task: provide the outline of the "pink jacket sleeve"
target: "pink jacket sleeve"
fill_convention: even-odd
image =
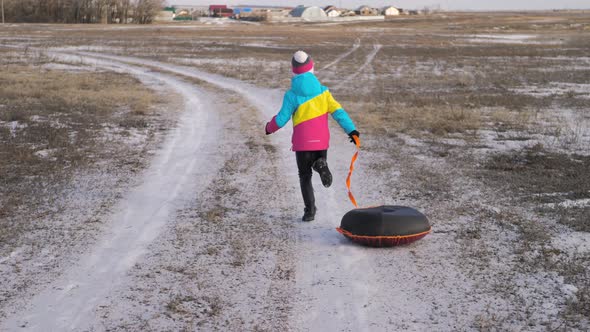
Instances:
[[[276,116],[274,116],[266,125],[266,133],[267,131],[270,135],[271,134],[275,132],[280,129],[276,122]]]

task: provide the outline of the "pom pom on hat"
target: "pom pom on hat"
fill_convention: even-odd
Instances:
[[[311,58],[306,52],[299,50],[293,55],[292,62],[292,67],[293,73],[297,74],[301,74],[306,72],[313,71],[314,62]]]

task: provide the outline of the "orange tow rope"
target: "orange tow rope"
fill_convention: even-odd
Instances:
[[[348,195],[350,200],[355,207],[358,208],[358,206],[354,196],[351,191],[351,178],[354,168],[354,164],[358,157],[358,156],[360,149],[360,139],[358,136],[354,135],[352,137],[356,145],[356,151],[351,160],[351,162],[349,171],[348,176],[346,180],[346,184],[348,191]]]

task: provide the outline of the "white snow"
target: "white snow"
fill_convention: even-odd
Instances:
[[[536,112],[534,121],[537,126],[545,129],[533,131],[511,130],[500,132],[489,129],[480,129],[478,133],[480,141],[486,147],[479,149],[480,152],[491,151],[497,152],[515,150],[534,146],[539,143],[551,150],[564,153],[586,155],[590,154],[590,149],[587,148],[590,143],[590,120],[583,111],[572,109],[549,109]]]
[[[8,256],[0,258],[0,264],[1,264],[20,255],[24,250],[22,247],[14,251],[9,254]]]
[[[590,233],[586,232],[565,232],[557,235],[551,240],[551,244],[556,248],[560,249],[565,252],[577,253],[581,254],[586,253],[590,253]]]
[[[477,34],[472,36],[475,38],[495,39],[504,40],[519,41],[523,41],[536,38],[537,36],[538,35],[516,34]]]
[[[558,96],[563,96],[569,94],[579,94],[578,98],[590,99],[590,83],[575,83],[555,82],[551,82],[546,86],[541,87],[533,85],[527,87],[512,89],[513,91],[521,94],[525,94],[537,97]]]
[[[82,46],[65,46],[60,48],[60,50],[67,51],[76,51],[107,52],[119,52],[124,50],[124,48],[123,47],[113,46],[103,46],[89,45],[86,45]]]
[[[563,201],[558,203],[548,203],[545,205],[552,208],[559,207],[569,208],[574,207],[583,207],[590,206],[590,199],[581,199],[573,200],[567,199]]]
[[[278,61],[271,61],[254,58],[247,58],[229,59],[207,58],[169,58],[169,60],[183,64],[206,65],[219,65],[221,66],[229,64],[236,66],[251,66],[256,65],[265,66],[271,68],[278,68],[283,64]]]
[[[80,66],[62,63],[50,63],[40,66],[44,69],[51,70],[56,70],[74,72],[81,72],[96,71],[96,68],[94,68],[86,66]]]
[[[12,137],[15,137],[18,131],[18,130],[23,129],[28,127],[28,124],[24,123],[20,123],[19,121],[12,121],[7,123]]]
[[[58,149],[44,149],[42,150],[37,151],[33,154],[42,158],[48,158],[58,151]]]
[[[216,18],[200,17],[198,21],[201,23],[208,25],[217,25],[238,24],[247,24],[258,25],[261,23],[257,22],[253,22],[240,20],[236,20],[227,18]]]
[[[507,44],[533,44],[554,45],[558,45],[563,44],[563,40],[557,40],[553,39],[549,40],[545,39],[539,39],[540,36],[536,35],[518,34],[478,34],[467,37],[467,41],[474,43],[484,43]]]

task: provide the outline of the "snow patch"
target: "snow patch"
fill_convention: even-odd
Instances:
[[[11,260],[19,256],[24,250],[22,247],[17,249],[12,252],[7,256],[0,258],[0,264],[2,264],[7,261],[10,260]]]
[[[28,127],[28,124],[24,123],[20,123],[19,121],[13,121],[8,123],[9,130],[12,137],[15,137],[18,131],[18,130],[23,129]]]
[[[119,52],[124,51],[124,47],[108,46],[97,46],[87,45],[85,46],[64,46],[57,48],[51,48],[54,50],[67,52],[65,51],[77,51],[100,52]]]
[[[559,45],[565,43],[561,40],[539,40],[537,35],[515,34],[508,35],[500,34],[478,34],[470,36],[467,41],[474,43],[484,43],[507,44],[532,44],[555,45]]]
[[[519,34],[513,34],[509,35],[505,34],[477,34],[472,36],[475,38],[495,39],[506,40],[519,41],[523,41],[535,38],[537,37],[537,35]]]
[[[260,23],[258,22],[253,22],[247,21],[237,20],[226,18],[214,18],[200,17],[197,21],[206,25],[217,25],[238,24],[260,25]]]
[[[72,64],[60,63],[50,63],[42,65],[42,68],[48,70],[55,70],[71,72],[92,72],[97,71],[97,68],[94,68],[86,66],[81,66]]]
[[[276,68],[280,68],[284,63],[277,61],[271,61],[254,58],[223,59],[215,58],[170,58],[170,60],[181,64],[200,65],[217,65],[224,66],[230,64],[233,66],[249,66],[258,65],[268,67]]]
[[[590,199],[584,199],[572,200],[568,199],[558,203],[550,203],[544,204],[548,207],[554,208],[561,207],[565,208],[578,207],[583,207],[590,206]]]
[[[586,99],[590,99],[590,84],[586,83],[576,83],[554,82],[550,82],[548,87],[541,87],[533,85],[527,87],[512,89],[512,91],[517,93],[522,94],[530,95],[536,97],[563,96],[569,96]]]
[[[551,241],[552,246],[564,252],[577,253],[581,254],[590,252],[590,233],[586,232],[561,232],[555,235],[554,235]]]
[[[47,159],[52,159],[54,160],[56,158],[49,158],[54,154],[60,150],[58,149],[44,149],[42,150],[37,151],[33,154],[35,155],[42,158]]]

